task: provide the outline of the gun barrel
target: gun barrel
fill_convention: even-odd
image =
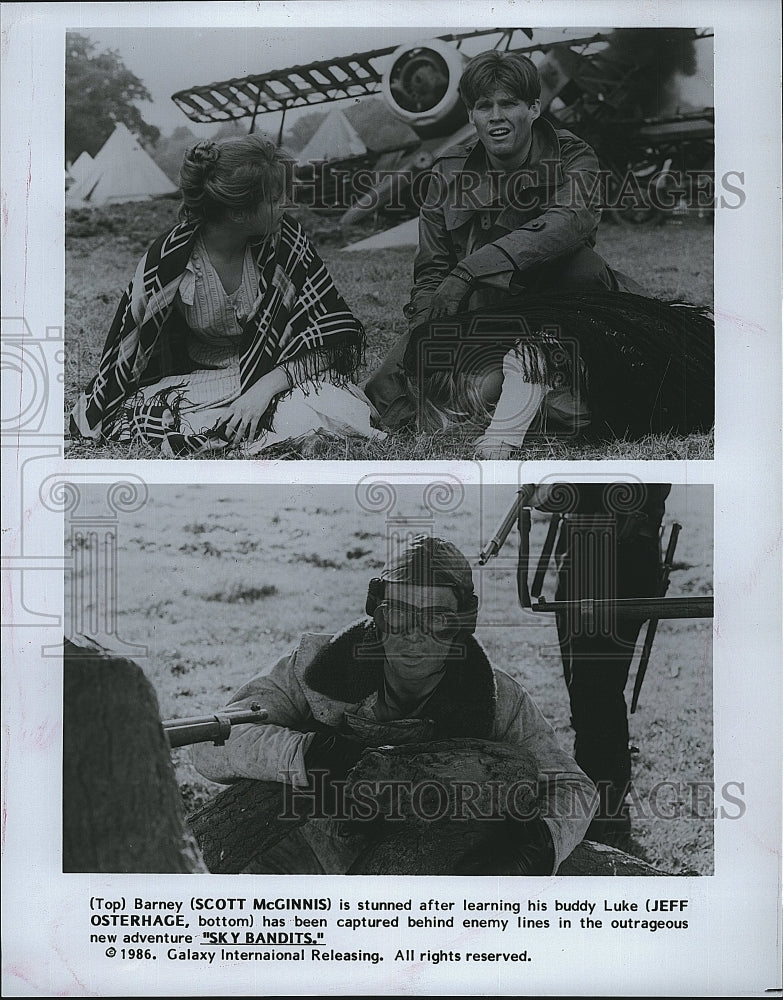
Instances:
[[[529,609],[535,612],[554,612],[577,611],[583,614],[594,614],[613,615],[617,618],[634,618],[643,620],[648,618],[665,619],[709,618],[714,616],[714,597],[654,597],[645,598],[609,600],[541,601]]]
[[[517,493],[509,509],[499,524],[490,540],[485,547],[480,550],[478,561],[480,565],[485,565],[489,559],[495,557],[518,521],[519,513],[522,508],[529,504],[535,490],[535,486],[523,486]]]
[[[635,680],[631,704],[631,714],[635,713],[637,707],[641,689],[646,673],[658,624],[658,618],[653,616],[649,621],[643,645]],[[670,577],[674,564],[674,557],[679,536],[682,527],[678,522],[674,522],[671,527],[670,535],[661,570],[659,589],[659,596],[664,597],[668,589]]]
[[[217,745],[221,745],[229,738],[234,725],[248,723],[262,723],[268,716],[268,711],[254,707],[248,710],[226,711],[209,716],[191,717],[163,721],[162,726],[172,749],[201,742],[213,742]]]

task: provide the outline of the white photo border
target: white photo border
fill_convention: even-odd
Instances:
[[[780,10],[772,1],[633,4],[612,2],[526,2],[502,11],[488,5],[402,2],[368,4],[351,2],[98,4],[8,3],[3,5],[2,115],[3,519],[3,993],[9,996],[419,994],[760,996],[780,988],[781,784],[783,689],[781,682],[781,169]],[[412,971],[392,966],[237,965],[218,970],[182,963],[138,965],[97,961],[85,945],[89,897],[142,894],[166,899],[258,893],[257,885],[214,876],[148,876],[73,876],[61,872],[61,680],[56,658],[41,656],[63,630],[63,515],[44,499],[62,482],[117,481],[136,476],[150,485],[193,482],[206,468],[189,462],[83,462],[63,457],[62,396],[64,274],[63,85],[65,31],[92,26],[225,26],[255,23],[260,15],[279,26],[369,24],[438,26],[462,17],[474,27],[517,16],[533,27],[567,24],[577,12],[582,25],[712,27],[715,31],[716,177],[733,170],[742,174],[743,204],[715,215],[716,438],[713,462],[431,463],[428,471],[510,486],[573,473],[603,481],[629,473],[645,481],[714,485],[716,618],[714,622],[715,783],[741,779],[748,808],[742,821],[715,824],[715,876],[656,880],[656,896],[691,900],[692,931],[684,937],[554,936],[535,945],[539,961],[523,967],[438,963]],[[380,467],[363,463],[212,462],[209,476],[220,483],[355,483]],[[263,892],[281,896],[392,893],[364,880],[277,878]],[[557,879],[526,885],[525,892],[582,898],[625,893],[645,898],[653,891],[633,879],[607,885]],[[462,886],[395,878],[393,893],[461,898]],[[382,469],[403,479],[421,472],[417,464],[389,462]],[[485,893],[513,892],[502,878]]]

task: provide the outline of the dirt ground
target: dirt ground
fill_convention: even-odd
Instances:
[[[477,635],[493,662],[527,687],[569,751],[573,741],[554,624],[547,616],[524,614],[517,604],[515,577],[517,536],[513,531],[499,557],[478,568],[477,556],[515,496],[513,487],[461,487],[445,473],[442,486],[336,486],[321,484],[280,486],[176,485],[151,487],[148,501],[138,512],[122,515],[118,527],[118,638],[147,647],[147,655],[133,655],[157,690],[162,718],[209,714],[223,706],[238,686],[294,648],[302,632],[331,632],[362,616],[368,580],[383,566],[389,537],[413,527],[450,538],[464,550],[474,567],[480,609]],[[631,718],[632,743],[635,747],[633,811],[637,853],[672,873],[713,873],[712,777],[713,773],[712,624],[710,620],[661,621],[638,711]],[[712,594],[712,488],[707,486],[674,487],[668,501],[665,526],[676,520],[683,525],[668,596]],[[194,772],[185,749],[174,751],[178,778],[188,810],[219,789]],[[546,529],[545,515],[534,515],[532,550],[538,552]],[[626,694],[629,699],[636,668],[633,664]],[[101,500],[95,491],[93,509],[99,514]],[[555,591],[551,579],[544,590],[551,597]]]

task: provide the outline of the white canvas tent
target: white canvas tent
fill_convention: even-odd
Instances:
[[[305,147],[298,155],[299,163],[340,161],[366,155],[369,150],[354,127],[340,109],[333,109],[326,117]]]
[[[350,252],[398,247],[418,247],[418,217],[406,221],[391,229],[380,232],[344,247],[343,249]]]
[[[87,175],[94,164],[94,160],[87,151],[83,151],[72,164],[69,170],[69,174],[74,183],[80,183]]]
[[[66,205],[74,207],[83,206],[99,206],[107,203],[146,200],[153,197],[175,193],[178,189],[146,152],[124,124],[117,123],[112,134],[96,155],[90,168],[66,192]]]

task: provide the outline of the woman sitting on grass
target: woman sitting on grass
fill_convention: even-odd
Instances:
[[[122,297],[105,344],[98,371],[72,408],[70,423],[72,434],[97,441],[138,442],[159,447],[165,456],[223,449],[246,443],[249,455],[317,429],[374,436],[367,399],[352,382],[363,356],[365,336],[300,225],[286,213],[286,157],[271,142],[256,134],[219,143],[201,142],[186,153],[179,177],[183,200],[179,225],[153,242]]]

